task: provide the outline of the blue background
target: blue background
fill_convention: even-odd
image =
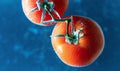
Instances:
[[[42,27],[34,24],[29,21],[25,16],[22,10],[21,1],[22,0],[0,0],[0,71],[120,71],[120,0],[69,0],[69,6],[64,16],[73,15],[79,15],[89,17],[93,19],[98,22],[102,29],[104,33],[105,37],[105,47],[103,52],[99,58],[92,64],[86,67],[80,68],[69,67],[62,62],[60,60],[55,53],[52,47],[50,37],[52,31],[54,27],[54,25],[50,27]]]

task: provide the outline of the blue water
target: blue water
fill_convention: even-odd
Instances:
[[[70,67],[66,65],[62,62],[60,60],[57,56],[53,50],[51,43],[50,36],[54,26],[48,27],[42,27],[34,24],[29,21],[25,16],[22,10],[21,1],[22,0],[0,0],[0,71],[120,71],[120,0],[69,0],[69,6],[64,16],[72,15],[76,15],[89,17],[93,19],[98,22],[102,29],[104,33],[105,37],[105,47],[103,52],[99,58],[92,64],[86,67],[80,68],[76,68]]]

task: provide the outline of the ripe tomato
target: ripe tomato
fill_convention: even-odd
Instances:
[[[23,10],[28,19],[32,22],[36,24],[45,26],[49,26],[53,24],[53,22],[51,22],[47,24],[41,24],[41,20],[42,16],[41,18],[43,11],[41,7],[40,10],[37,10],[31,13],[30,12],[31,10],[37,7],[37,3],[36,5],[37,0],[22,0],[22,4]],[[55,11],[57,11],[58,12],[60,17],[62,17],[62,16],[66,10],[68,5],[68,0],[48,0],[48,2],[53,2],[54,3],[54,7],[53,7]],[[45,21],[51,20],[51,17],[47,11],[45,14],[44,22]],[[54,13],[52,13],[55,18],[58,19],[59,17]],[[42,2],[45,0],[40,0]]]
[[[76,67],[81,67],[86,66],[90,64],[95,61],[102,51],[104,46],[104,37],[102,32],[101,29],[97,23],[90,19],[83,17],[73,16],[73,17],[72,21],[74,26],[74,30],[80,29],[82,23],[84,26],[84,30],[83,28],[84,34],[84,36],[80,38],[79,39],[79,43],[77,45],[71,44],[70,44],[65,41],[67,39],[64,37],[54,37],[55,35],[62,34],[66,34],[66,23],[64,22],[58,22],[55,27],[52,33],[53,38],[52,36],[51,38],[52,44],[55,51],[58,56],[62,61],[68,65]],[[71,33],[71,25],[69,25],[69,33]]]

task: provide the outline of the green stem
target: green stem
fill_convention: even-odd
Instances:
[[[71,18],[61,19],[60,15],[59,14],[55,9],[54,11],[54,3],[53,2],[49,2],[46,0],[43,1],[45,2],[40,2],[40,0],[39,0],[36,2],[37,6],[38,7],[33,8],[30,12],[30,13],[35,11],[38,10],[42,9],[43,11],[42,15],[41,19],[42,17],[41,23],[44,24],[52,22],[57,22],[55,23],[60,22],[65,22],[66,24],[66,33],[64,34],[59,34],[52,37],[64,37],[66,40],[65,41],[70,44],[75,44],[75,45],[79,43],[79,38],[80,38],[85,34],[83,33],[84,34],[79,34],[79,32],[83,31],[83,28],[85,27],[80,28],[79,30],[75,30],[74,27],[74,25],[72,21],[73,20],[72,16]],[[46,17],[44,15],[46,14],[46,10],[51,17],[53,19],[51,20],[44,21],[44,17]],[[71,23],[71,27],[72,33],[69,33],[69,26]],[[55,18],[52,13],[55,13],[57,15],[58,19]]]
[[[70,23],[72,19],[71,18],[65,19],[55,19],[55,18],[52,14],[50,10],[47,8],[46,8],[49,14],[52,18],[53,21],[56,22],[66,22],[66,35],[69,36],[69,31],[68,33],[69,29],[69,23]]]
[[[67,39],[65,41],[70,44],[75,44],[76,46],[79,42],[79,38],[81,38],[84,34],[83,32],[82,36],[79,37],[79,33],[81,30],[82,29],[75,31],[73,22],[72,21],[73,18],[63,19],[59,19],[61,18],[57,19],[55,18],[49,8],[48,6],[47,8],[47,4],[44,8],[47,12],[48,10],[49,15],[51,16],[52,20],[47,21],[49,22],[53,21],[51,22],[65,22],[66,24],[66,34],[60,34],[53,36],[56,37],[65,37]],[[73,33],[69,34],[69,25],[71,21],[72,23],[71,24],[71,28],[72,32]]]

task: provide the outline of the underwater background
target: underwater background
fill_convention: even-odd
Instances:
[[[72,15],[76,15],[89,17],[95,20],[101,27],[104,33],[105,39],[105,47],[103,52],[97,60],[92,64],[86,67],[80,68],[76,68],[65,65],[57,56],[54,51],[51,44],[50,36],[55,25],[48,27],[39,26],[32,23],[26,18],[24,14],[22,9],[21,0],[0,0],[0,71],[120,71],[120,0],[69,0],[69,6],[64,16]]]

